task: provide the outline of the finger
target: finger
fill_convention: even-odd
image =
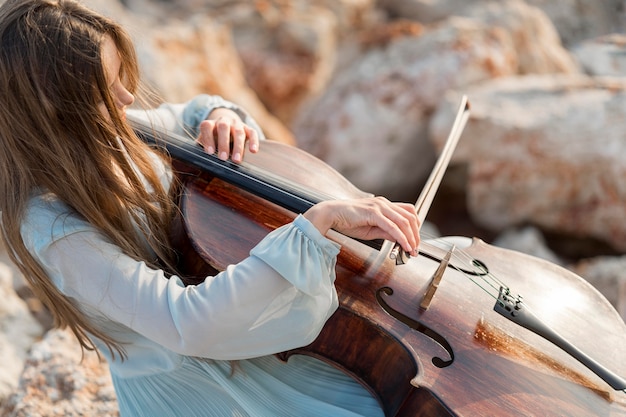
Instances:
[[[413,253],[415,248],[415,240],[411,234],[406,233],[408,227],[408,221],[393,209],[392,214],[385,215],[385,222],[380,224],[384,231],[392,237],[390,240],[396,242],[407,252]]]
[[[230,152],[231,130],[232,121],[226,118],[220,117],[216,122],[217,141],[218,155],[219,159],[223,160],[227,160],[229,156]]]
[[[216,147],[214,131],[215,127],[215,122],[211,120],[205,120],[200,123],[200,135],[196,141],[202,146],[206,153],[211,154],[215,153]]]
[[[235,123],[231,128],[231,132],[233,140],[232,149],[232,155],[231,159],[237,163],[241,162],[242,160],[246,138],[246,132],[243,124],[239,123]]]
[[[417,215],[415,206],[411,204],[406,203],[402,203],[397,205],[406,217],[409,222],[410,230],[410,236],[412,236],[411,243],[414,249],[418,248],[420,241],[420,230],[421,226],[420,221]],[[414,254],[417,255],[417,253]]]
[[[393,236],[395,241],[407,252],[415,255],[419,242],[419,222],[416,215],[413,213],[414,209],[409,209],[405,203],[392,203],[385,199],[381,200],[381,209],[384,216],[388,221],[384,222],[386,232]]]
[[[246,133],[248,140],[248,148],[252,153],[256,153],[259,149],[260,141],[258,134],[256,130],[246,125],[244,125],[244,129]]]

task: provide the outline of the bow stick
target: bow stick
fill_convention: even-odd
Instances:
[[[469,117],[470,106],[467,97],[464,95],[461,100],[455,119],[448,137],[443,149],[424,187],[415,204],[416,212],[421,225],[423,223],[444,175],[462,132]],[[406,252],[395,242],[385,241],[380,251],[385,253],[389,250],[389,257],[395,260],[397,266],[405,263],[411,255]]]

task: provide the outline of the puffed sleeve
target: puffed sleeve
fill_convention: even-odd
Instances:
[[[128,109],[127,113],[133,117],[156,125],[164,129],[180,135],[189,135],[195,138],[199,133],[199,124],[214,110],[218,108],[227,108],[233,110],[239,115],[243,122],[257,131],[260,139],[265,140],[264,133],[254,118],[243,108],[217,95],[201,94],[184,103],[167,103],[161,104],[158,108],[149,110],[133,109]]]
[[[216,275],[207,277],[203,284],[185,287],[177,276],[167,278],[162,271],[149,268],[146,264],[128,257],[87,224],[71,215],[63,218],[33,210],[21,228],[27,247],[48,272],[59,289],[88,311],[97,313],[94,323],[109,321],[121,324],[179,354],[219,359],[241,359],[274,353],[306,345],[315,339],[326,321],[338,306],[334,269],[339,246],[321,235],[313,225],[300,215],[293,222],[273,231],[254,248],[248,258]]]

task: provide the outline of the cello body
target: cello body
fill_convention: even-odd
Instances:
[[[626,376],[626,325],[611,304],[584,279],[555,264],[513,251],[494,247],[479,239],[455,238],[464,256],[454,260],[446,270],[428,309],[420,309],[420,302],[446,250],[425,241],[423,255],[410,258],[406,264],[399,266],[371,246],[331,231],[328,236],[342,246],[336,266],[336,284],[340,306],[311,345],[278,354],[283,360],[294,354],[307,354],[328,362],[357,379],[378,398],[386,416],[612,416],[626,416],[626,392],[613,388],[562,349],[495,312],[493,290],[482,288],[480,273],[484,270],[504,281],[513,292],[523,294],[525,302],[543,322],[617,374]],[[183,184],[181,200],[182,223],[178,241],[182,272],[199,280],[247,257],[249,252],[268,232],[293,220],[297,213],[201,170],[186,161],[173,160]],[[262,167],[281,177],[295,178],[304,186],[338,199],[367,196],[322,162],[298,149],[276,143],[264,143],[259,154],[246,155],[246,163]]]

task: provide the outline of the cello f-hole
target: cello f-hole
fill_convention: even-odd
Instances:
[[[446,360],[439,357],[433,357],[431,361],[437,368],[444,368],[450,366],[454,360],[454,353],[452,348],[448,341],[443,336],[427,326],[414,319],[413,319],[393,308],[386,302],[385,298],[393,295],[393,289],[389,287],[381,287],[376,293],[377,300],[380,306],[389,314],[412,329],[423,334],[435,342],[448,353],[450,359]]]

